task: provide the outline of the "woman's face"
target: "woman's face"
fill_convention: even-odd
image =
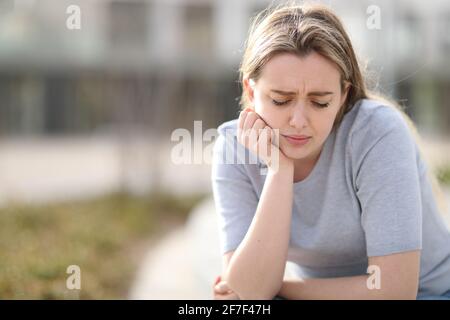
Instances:
[[[295,160],[305,160],[316,159],[333,126],[334,121],[339,110],[346,98],[347,90],[341,93],[340,72],[334,64],[317,53],[313,52],[303,58],[289,53],[276,54],[263,68],[260,77],[256,83],[249,79],[244,80],[244,87],[248,93],[255,112],[272,128],[279,129],[280,137],[280,149],[288,157]],[[305,144],[286,136],[305,136],[310,137]]]

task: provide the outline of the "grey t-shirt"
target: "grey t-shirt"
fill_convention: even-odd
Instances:
[[[450,232],[442,216],[439,212],[426,173],[428,169],[420,156],[415,142],[403,118],[397,110],[373,100],[359,100],[344,117],[339,127],[331,132],[326,140],[318,161],[310,174],[304,180],[294,183],[294,192],[288,260],[294,262],[299,276],[320,278],[350,276],[366,274],[369,256],[380,256],[421,249],[420,281],[418,297],[429,295],[440,295],[450,289]],[[221,124],[218,130],[220,134],[214,146],[212,173],[213,192],[219,223],[222,254],[236,249],[243,239],[253,219],[266,177],[263,173],[264,164],[236,140],[237,119]]]

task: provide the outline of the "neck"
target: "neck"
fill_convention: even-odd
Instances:
[[[298,159],[294,161],[294,182],[298,182],[303,180],[307,177],[308,177],[311,172],[315,166],[317,162],[322,151],[322,147],[317,151],[315,152],[311,155],[306,158],[302,159]]]

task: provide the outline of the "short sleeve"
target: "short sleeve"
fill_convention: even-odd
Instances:
[[[400,115],[384,120],[389,122],[379,123],[375,128],[368,125],[362,134],[353,136],[352,153],[359,154],[359,158],[355,180],[356,193],[361,207],[361,221],[364,232],[368,256],[382,256],[407,251],[422,249],[422,211],[421,194],[418,167],[416,161],[416,149],[414,140],[406,124]]]
[[[235,163],[228,163],[226,153],[234,153],[231,158],[235,158],[237,140],[220,135],[216,140],[213,151],[212,173],[211,177],[212,181],[212,187],[216,211],[218,218],[222,254],[236,249],[244,238],[249,228],[256,210],[258,202],[257,196],[243,165]]]

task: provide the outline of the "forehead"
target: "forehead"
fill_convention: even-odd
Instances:
[[[336,90],[340,85],[340,74],[338,68],[331,62],[317,53],[313,52],[304,57],[300,57],[290,53],[286,53],[278,54],[271,58],[262,69],[261,75],[258,81],[264,86],[276,87],[277,89],[290,90],[296,91],[303,88],[309,89]]]

